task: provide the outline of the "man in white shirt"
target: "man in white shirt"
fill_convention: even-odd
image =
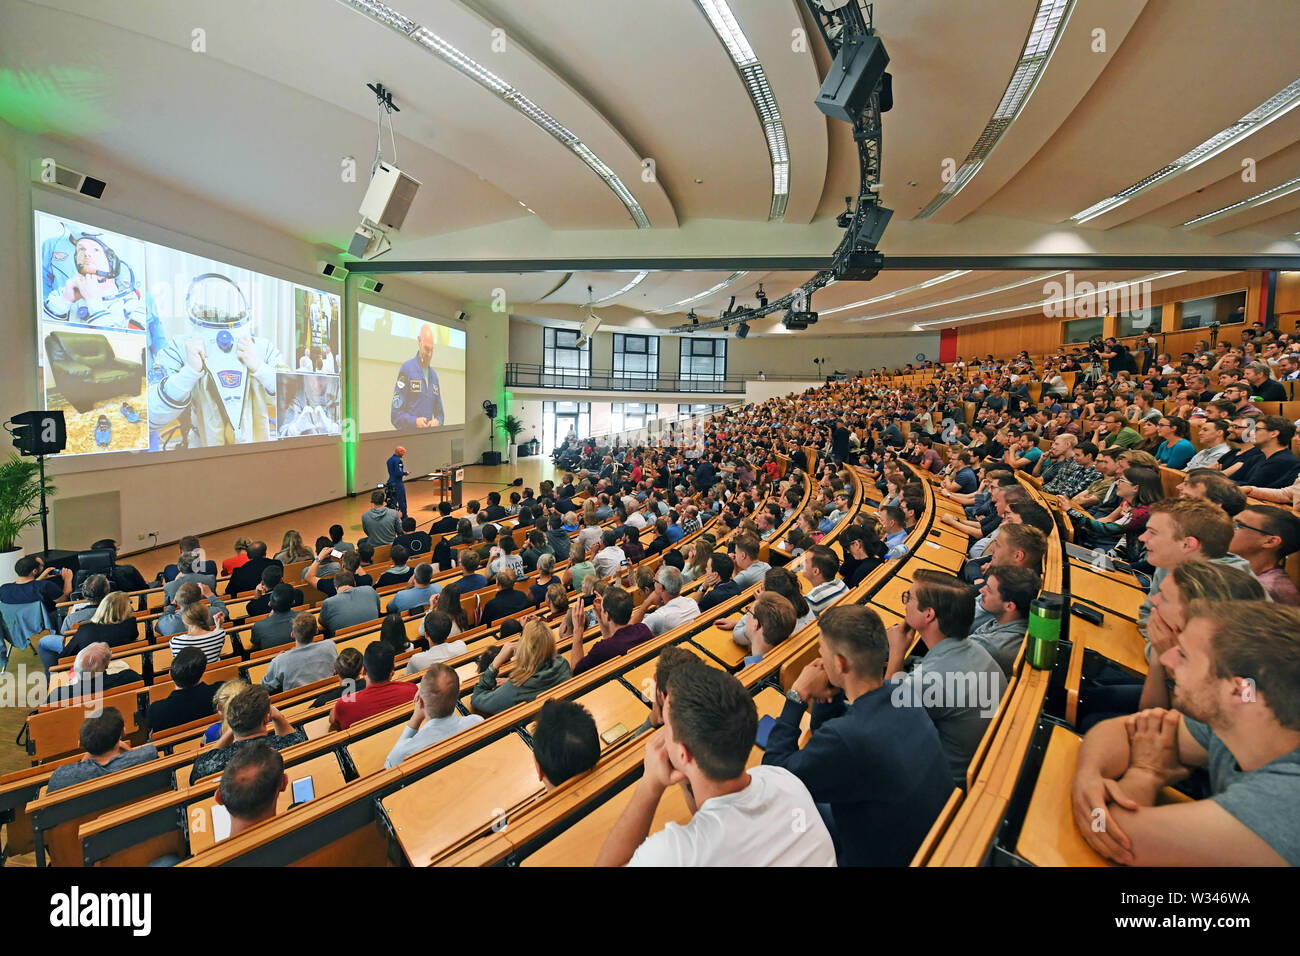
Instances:
[[[1185,470],[1189,471],[1195,468],[1212,467],[1232,449],[1227,442],[1227,424],[1225,419],[1207,420],[1201,424],[1199,436],[1203,447],[1187,462]]]
[[[601,866],[835,866],[835,853],[830,835],[804,783],[783,768],[759,766],[746,770],[757,731],[757,713],[751,696],[735,677],[702,664],[686,663],[670,672],[664,707],[664,727],[647,742],[644,772],[625,811],[606,840],[596,863]],[[657,807],[668,786],[680,783],[693,819],[684,826],[669,822],[662,831],[649,835]]]
[[[405,671],[406,675],[412,675],[437,664],[466,653],[467,644],[462,640],[447,643],[447,638],[450,634],[454,623],[449,615],[442,611],[432,610],[423,619],[420,632],[430,642],[430,649],[413,655],[409,660]]]
[[[683,583],[681,571],[666,564],[661,566],[656,576],[654,593],[636,609],[628,625],[643,623],[657,636],[694,619],[700,612],[699,604],[692,598],[680,596]]]
[[[483,721],[480,715],[458,715],[456,711],[460,682],[456,672],[444,664],[438,663],[429,667],[419,683],[411,718],[403,728],[400,737],[386,758],[385,767],[391,769],[407,757],[436,744]]]
[[[592,563],[599,577],[607,577],[617,572],[626,559],[625,553],[617,544],[617,533],[611,529],[604,529],[601,540],[603,547],[593,558]]]

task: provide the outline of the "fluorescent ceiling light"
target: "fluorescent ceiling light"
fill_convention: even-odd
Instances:
[[[712,287],[702,292],[664,307],[652,311],[647,314],[664,314],[677,308],[703,299],[719,291],[747,274],[745,271],[735,272],[725,279]]]
[[[1025,106],[1045,71],[1074,5],[1074,0],[1040,0],[1025,46],[1000,101],[988,123],[954,176],[916,216],[920,219],[928,218],[962,190],[967,183],[978,173],[997,144]]]
[[[1271,188],[1246,199],[1230,204],[1182,223],[1185,228],[1220,217],[1230,212],[1245,208],[1258,206],[1290,194],[1300,188],[1300,176]]]
[[[788,145],[780,112],[762,66],[725,0],[696,0],[697,5],[704,14],[726,50],[745,85],[763,129],[769,152],[773,185],[768,221],[779,221],[783,219],[788,201],[789,185],[789,158]]]
[[[571,131],[520,91],[430,30],[379,0],[338,0],[343,4],[404,36],[483,87],[501,98],[537,126],[577,155],[615,194],[624,205],[638,228],[650,228],[649,220],[640,204],[610,167],[605,163]]]
[[[1234,123],[1215,134],[1171,163],[1111,196],[1073,215],[1070,220],[1082,224],[1125,203],[1134,197],[1165,181],[1215,157],[1282,116],[1300,104],[1300,79],[1297,79]]]
[[[1045,306],[1062,304],[1088,296],[1094,296],[1098,293],[1095,288],[1087,292],[1080,292],[1070,296],[1061,296],[1009,307],[918,323],[916,327],[922,329],[1013,312],[1023,313],[1038,310]],[[1115,289],[1124,286],[1132,286],[1182,274],[1186,270],[1178,270],[1153,274],[1114,284]]]
[[[601,304],[616,299],[632,289],[642,282],[648,275],[649,271],[641,271],[631,281],[622,288],[612,294],[593,301],[593,305]]]

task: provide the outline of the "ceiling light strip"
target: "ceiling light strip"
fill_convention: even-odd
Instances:
[[[963,189],[982,167],[997,144],[1025,106],[1045,71],[1074,5],[1074,0],[1040,0],[1030,32],[1002,98],[981,135],[953,177],[916,216],[920,219],[929,218]]]
[[[704,14],[726,50],[742,79],[761,123],[769,151],[773,186],[768,221],[782,221],[786,210],[789,190],[789,154],[787,141],[780,112],[762,66],[725,0],[696,0],[697,5]]]
[[[1080,292],[1070,296],[1061,296],[1004,308],[925,322],[917,323],[917,328],[925,328],[1013,312],[1022,313],[1033,311],[1049,305],[1063,304],[1088,296],[1096,296],[1098,293],[1095,287],[1092,291]],[[1153,274],[1114,284],[1114,288],[1130,287],[1182,274],[1186,270],[1178,270]]]
[[[652,311],[647,314],[664,314],[680,307],[703,299],[723,289],[748,273],[743,271],[733,273],[728,277],[707,290],[664,307]]]
[[[845,321],[856,322],[892,317],[918,311],[922,311],[980,298],[1036,283],[1043,283],[1057,276],[1065,274],[1063,271],[1025,279],[988,289],[889,312],[855,317]],[[831,310],[827,310],[822,313],[827,314]]]
[[[1238,201],[1182,223],[1183,227],[1188,227],[1217,218],[1227,213],[1249,207],[1257,206],[1282,197],[1300,189],[1300,177],[1297,177],[1246,199]]]
[[[902,295],[932,287],[946,281],[968,274],[972,270],[957,270],[902,289],[864,300],[829,309],[820,310],[820,315],[828,315],[857,308],[893,298]]]
[[[1173,162],[1109,197],[1073,215],[1070,220],[1082,224],[1107,212],[1174,176],[1181,174],[1217,156],[1287,113],[1300,104],[1300,79],[1297,79],[1234,123],[1215,134]]]
[[[641,271],[627,285],[612,294],[599,299],[594,300],[593,305],[600,304],[616,299],[623,295],[638,285],[649,275],[649,271]]]
[[[571,131],[520,91],[430,30],[379,0],[338,0],[343,4],[404,36],[481,86],[498,96],[535,125],[561,143],[581,159],[624,204],[638,229],[650,228],[650,222],[643,208],[612,169],[605,163]]]

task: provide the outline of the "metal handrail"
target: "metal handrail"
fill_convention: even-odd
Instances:
[[[748,381],[759,379],[759,373],[721,377],[685,375],[668,376],[660,375],[639,375],[634,372],[619,372],[609,369],[578,371],[548,369],[541,365],[511,362],[505,366],[505,382],[507,386],[563,389],[589,391],[686,392],[743,395]],[[817,377],[785,374],[770,374],[763,372],[762,381],[806,381]]]

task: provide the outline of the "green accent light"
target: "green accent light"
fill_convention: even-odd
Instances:
[[[0,69],[0,119],[22,131],[37,134],[55,133],[69,136],[82,137],[89,133],[107,129],[120,121],[108,107],[109,86],[100,75],[87,69],[75,67],[55,67],[43,72],[27,72],[10,69]]]

